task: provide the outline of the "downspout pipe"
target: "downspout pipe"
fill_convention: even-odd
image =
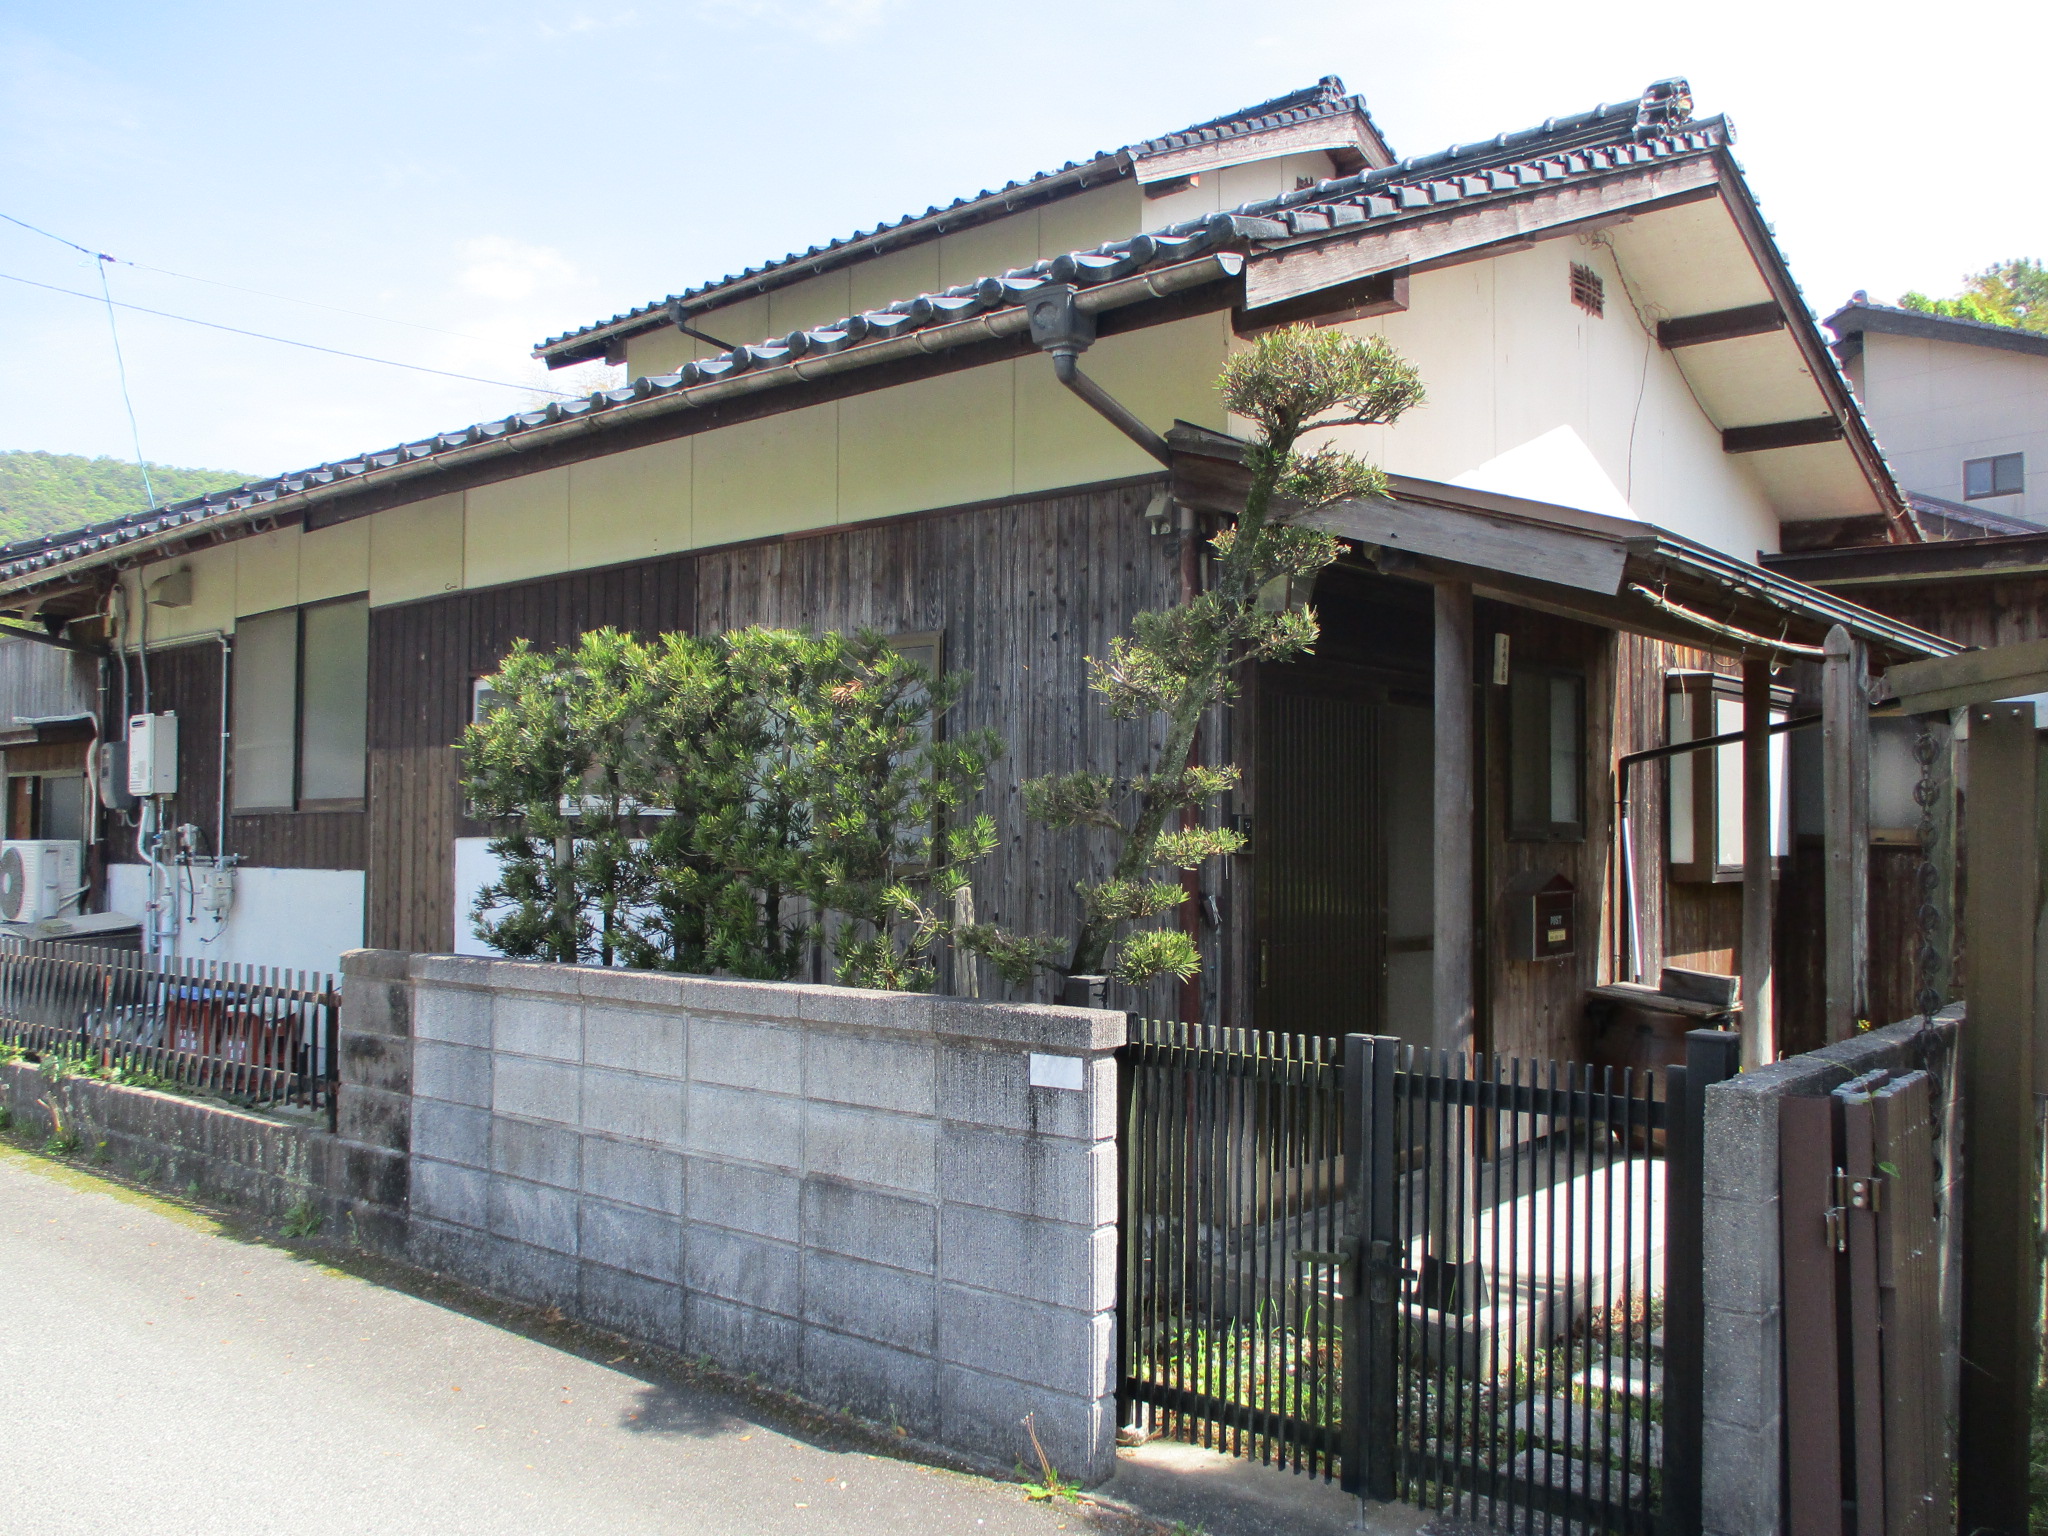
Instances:
[[[1052,356],[1056,379],[1162,465],[1171,465],[1171,453],[1166,440],[1079,369],[1078,358],[1096,339],[1096,316],[1078,303],[1079,290],[1071,284],[1048,284],[1031,295],[1026,304],[1031,340]]]
[[[1162,465],[1171,465],[1171,454],[1167,441],[1079,369],[1077,350],[1060,349],[1052,352],[1055,378]]]

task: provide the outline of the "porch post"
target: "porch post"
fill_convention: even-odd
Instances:
[[[1869,719],[1865,688],[1866,648],[1838,624],[1826,636],[1822,669],[1823,797],[1825,869],[1825,1019],[1827,1040],[1832,1044],[1852,1037],[1858,1020],[1868,1016],[1868,978]]]
[[[1474,937],[1474,840],[1473,597],[1469,582],[1439,581],[1434,588],[1434,752],[1433,1022],[1430,1043],[1441,1050],[1467,1051],[1473,1044],[1475,1023],[1473,985]]]
[[[1743,662],[1743,883],[1741,977],[1741,1066],[1746,1072],[1776,1059],[1773,983],[1773,936],[1772,823],[1774,810],[1770,766],[1771,665],[1767,658],[1749,657]]]

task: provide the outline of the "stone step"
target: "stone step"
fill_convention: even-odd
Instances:
[[[1523,1400],[1502,1413],[1500,1421],[1503,1430],[1553,1448],[1566,1448],[1584,1457],[1622,1460],[1626,1434],[1626,1459],[1634,1465],[1661,1463],[1661,1426],[1645,1422],[1638,1412],[1629,1416],[1625,1425],[1619,1411],[1610,1419],[1595,1404],[1556,1396]]]
[[[1620,1393],[1639,1398],[1655,1398],[1661,1396],[1664,1369],[1661,1361],[1646,1361],[1638,1356],[1624,1359],[1611,1358],[1590,1364],[1573,1378],[1575,1384],[1595,1390]]]
[[[1609,1471],[1600,1465],[1557,1452],[1529,1450],[1521,1453],[1510,1465],[1511,1474],[1534,1485],[1565,1489],[1584,1497],[1598,1499],[1604,1497],[1611,1502],[1632,1505],[1640,1502],[1644,1487],[1643,1478],[1633,1473],[1625,1475],[1618,1469]]]

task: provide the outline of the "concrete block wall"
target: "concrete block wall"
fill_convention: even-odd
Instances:
[[[1782,1484],[1783,1404],[1779,1181],[1779,1104],[1787,1097],[1821,1097],[1852,1078],[1878,1069],[1931,1071],[1947,1109],[1942,1147],[1950,1192],[1955,1186],[1957,1151],[1955,1096],[1947,1092],[1956,1030],[1964,1017],[1960,1003],[1927,1022],[1914,1020],[1861,1034],[1851,1040],[1775,1063],[1712,1086],[1706,1092],[1704,1163],[1705,1346],[1702,1528],[1706,1536],[1754,1536],[1782,1529],[1785,1496]],[[1952,1312],[1954,1286],[1944,1279],[1944,1313]]]
[[[1125,1040],[1122,1013],[417,955],[407,960],[412,983],[412,1257],[441,1271],[722,1365],[1005,1467],[1030,1455],[1021,1420],[1032,1412],[1048,1453],[1064,1472],[1095,1482],[1114,1468],[1117,1047]]]

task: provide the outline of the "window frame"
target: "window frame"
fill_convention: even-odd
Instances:
[[[244,623],[290,613],[293,644],[290,755],[290,803],[281,805],[243,805],[238,801],[240,787],[232,770],[235,746],[240,734],[240,696],[231,672],[229,752],[231,761],[229,815],[234,816],[292,815],[363,811],[368,801],[369,630],[368,592],[359,592],[237,617],[237,635]],[[355,796],[308,798],[304,795],[307,711],[306,684],[307,676],[306,615],[310,612],[353,603],[365,608],[363,664],[364,689],[361,793]]]
[[[1504,698],[1505,736],[1503,808],[1507,841],[1558,843],[1584,842],[1588,835],[1590,799],[1589,788],[1588,674],[1584,666],[1515,662],[1510,665]],[[1550,715],[1551,683],[1566,680],[1575,686],[1576,698],[1573,751],[1576,768],[1575,797],[1577,816],[1571,820],[1526,818],[1518,813],[1517,785],[1523,774],[1541,773],[1546,791],[1554,792],[1554,745]],[[1543,686],[1542,715],[1544,726],[1540,744],[1530,742],[1517,728],[1517,691],[1539,683]]]
[[[1965,500],[1981,500],[2025,494],[2025,452],[2012,452],[1963,460],[1963,491]],[[1989,489],[1971,490],[1971,472],[1982,465],[1989,480]],[[2001,487],[2001,470],[2002,466],[2012,466],[2014,471],[2010,484]]]
[[[1721,841],[1725,794],[1736,796],[1735,814],[1741,815],[1741,743],[1673,755],[1665,760],[1665,857],[1670,880],[1680,884],[1740,883],[1744,875],[1741,838],[1737,837],[1732,859],[1720,858],[1731,851]],[[1709,728],[1694,728],[1686,739],[1697,740],[1722,734],[1715,706],[1732,702],[1740,712],[1743,702],[1743,681],[1739,675],[1678,669],[1665,674],[1662,732],[1665,744],[1674,744],[1672,699],[1682,696],[1707,705]],[[1791,769],[1789,738],[1782,732],[1770,738],[1773,809],[1772,862],[1775,871],[1789,854],[1792,836]],[[1678,859],[1681,781],[1690,797],[1690,859]],[[1773,685],[1769,713],[1773,725],[1790,717],[1794,696],[1791,688]],[[1722,768],[1730,763],[1737,769],[1729,786],[1722,783]]]

